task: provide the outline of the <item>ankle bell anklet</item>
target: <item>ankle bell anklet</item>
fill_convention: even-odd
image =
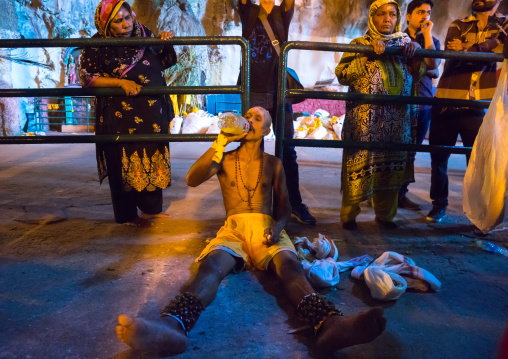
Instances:
[[[170,316],[176,319],[181,324],[186,335],[189,333],[197,321],[202,311],[205,309],[199,297],[195,294],[188,292],[182,294],[177,296],[162,310],[161,317]]]
[[[322,296],[315,293],[313,293],[304,297],[298,305],[296,311],[297,316],[303,321],[313,327],[316,335],[326,319],[333,315],[339,315],[343,316],[342,312],[336,308],[334,303]]]

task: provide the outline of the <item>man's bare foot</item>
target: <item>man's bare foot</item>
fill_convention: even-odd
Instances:
[[[165,317],[158,321],[152,321],[136,318],[134,319],[127,315],[120,315],[118,318],[119,325],[116,326],[116,333],[119,340],[128,345],[135,350],[154,352],[166,352],[176,354],[184,352],[188,345],[188,339],[183,330],[180,324],[177,320],[171,317]]]
[[[133,221],[124,223],[124,224],[129,226],[140,227],[144,228],[152,226],[153,224],[152,222],[146,219],[140,217],[136,217]]]
[[[140,218],[147,220],[165,219],[169,219],[170,217],[170,216],[164,213],[152,214],[148,214],[141,211]]]
[[[383,308],[377,307],[366,312],[362,312],[355,316],[342,316],[334,315],[325,320],[321,328],[319,329],[316,344],[319,349],[328,352],[334,352],[343,348],[372,341],[382,333],[386,326],[386,319],[383,315]]]

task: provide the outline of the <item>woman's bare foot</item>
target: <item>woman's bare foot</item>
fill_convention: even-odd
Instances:
[[[140,218],[147,220],[165,219],[169,219],[170,217],[170,216],[164,213],[150,214],[145,213],[141,211]]]
[[[146,219],[140,217],[136,217],[133,221],[124,223],[124,224],[129,226],[140,227],[144,228],[152,226],[153,224],[152,222]]]
[[[116,333],[119,340],[128,345],[135,350],[154,352],[166,352],[176,354],[184,352],[188,345],[188,339],[183,330],[180,324],[177,320],[171,317],[165,317],[158,321],[152,321],[136,318],[134,319],[127,315],[120,315],[118,318],[119,325],[116,326]]]
[[[334,315],[325,320],[321,328],[319,329],[316,344],[319,349],[328,352],[334,352],[343,348],[372,341],[382,333],[386,326],[386,319],[383,315],[383,309],[379,307],[361,313],[355,316],[342,316]]]

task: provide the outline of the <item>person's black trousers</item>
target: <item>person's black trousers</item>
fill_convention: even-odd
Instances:
[[[420,145],[422,144],[429,129],[431,117],[431,106],[422,105],[418,110],[416,144]],[[404,184],[401,188],[399,192],[399,198],[406,195],[408,192],[408,184]]]
[[[459,109],[447,107],[445,111],[441,106],[434,106],[432,110],[429,138],[429,145],[455,146],[459,134],[460,135],[464,146],[472,148],[485,114],[485,110],[481,109],[463,108]],[[448,160],[451,154],[431,153],[431,180],[430,197],[433,201],[434,205],[445,207],[448,205],[448,177],[447,172]],[[465,158],[469,163],[469,154]]]

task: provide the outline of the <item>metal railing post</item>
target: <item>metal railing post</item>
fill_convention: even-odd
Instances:
[[[275,146],[275,155],[282,160],[283,156],[284,144],[285,136],[284,132],[285,126],[285,102],[286,98],[285,91],[286,93],[287,62],[288,52],[283,50],[286,48],[283,45],[279,58],[278,88],[277,91],[277,118],[275,134],[276,139]],[[279,70],[282,68],[284,71]]]
[[[251,58],[250,49],[248,42],[246,42],[246,48],[242,52],[242,58],[241,75],[241,83],[242,93],[241,97],[242,105],[242,116],[246,113],[250,107],[250,62]]]

